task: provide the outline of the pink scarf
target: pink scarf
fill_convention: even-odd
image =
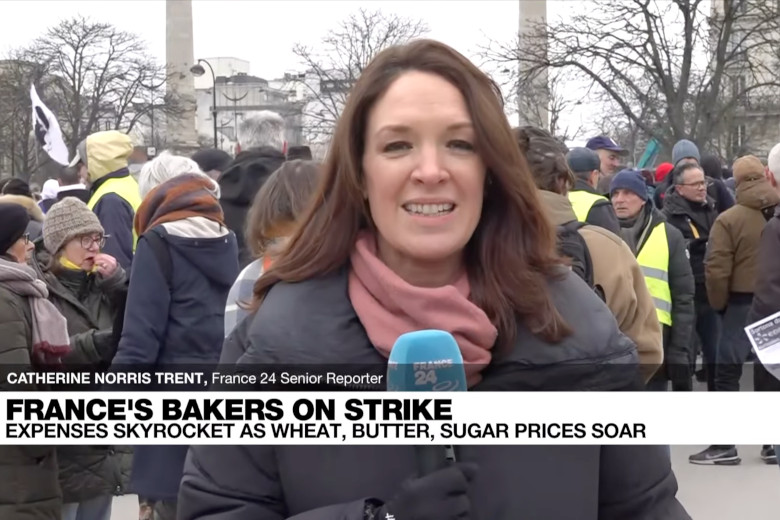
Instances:
[[[473,386],[481,380],[480,372],[491,362],[491,350],[497,338],[497,330],[483,310],[469,300],[470,289],[468,277],[465,271],[455,284],[436,288],[413,287],[396,274],[377,257],[375,240],[372,234],[363,231],[359,236],[351,255],[351,267],[348,286],[350,300],[373,345],[384,357],[388,358],[393,345],[400,334],[425,329],[437,329],[450,332],[458,344],[463,357],[469,386]]]

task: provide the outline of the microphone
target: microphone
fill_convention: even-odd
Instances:
[[[467,391],[467,382],[461,353],[456,341],[450,333],[440,330],[422,330],[408,333],[399,336],[392,348],[388,361],[387,378],[387,391]],[[421,476],[434,472],[454,462],[456,458],[453,446],[415,446],[419,472]]]

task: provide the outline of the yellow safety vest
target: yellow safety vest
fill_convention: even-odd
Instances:
[[[581,190],[576,191],[570,191],[568,194],[568,198],[572,205],[575,214],[579,222],[586,222],[587,217],[593,205],[600,201],[608,201],[606,197]]]
[[[672,303],[668,272],[669,260],[670,255],[665,224],[661,221],[653,230],[636,258],[645,277],[646,284],[654,302],[659,322],[672,327]]]
[[[132,208],[135,215],[142,201],[139,190],[138,182],[130,175],[124,177],[108,179],[100,185],[98,189],[91,197],[88,204],[89,209],[92,211],[100,199],[107,194],[114,193],[127,202]],[[138,238],[134,228],[133,229],[133,252],[135,252]]]

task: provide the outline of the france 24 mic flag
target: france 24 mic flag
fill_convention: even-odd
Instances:
[[[52,159],[65,167],[69,164],[67,147],[64,142],[61,130],[57,120],[53,113],[45,106],[39,97],[34,85],[31,85],[31,93],[33,130],[37,141]]]

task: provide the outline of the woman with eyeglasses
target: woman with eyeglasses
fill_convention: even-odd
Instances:
[[[36,385],[8,384],[8,372],[36,371],[44,369],[48,366],[60,364],[70,350],[66,319],[48,299],[48,289],[27,262],[34,247],[26,230],[31,218],[26,209],[16,203],[0,203],[0,305],[0,389],[7,391],[38,390],[46,389]],[[41,520],[61,520],[62,499],[58,481],[57,450],[52,446],[0,446],[0,517],[4,520],[20,520],[34,518]]]
[[[44,221],[43,232],[43,244],[37,247],[34,264],[48,289],[49,299],[66,318],[71,350],[63,361],[77,370],[107,370],[117,348],[120,331],[114,332],[114,325],[122,308],[122,301],[126,296],[127,277],[124,271],[113,257],[100,252],[108,238],[96,215],[80,199],[68,197],[51,206]],[[59,478],[63,499],[62,520],[106,520],[110,518],[113,496],[123,494],[124,487],[122,475],[130,472],[130,449],[111,446],[62,446],[58,448]]]

